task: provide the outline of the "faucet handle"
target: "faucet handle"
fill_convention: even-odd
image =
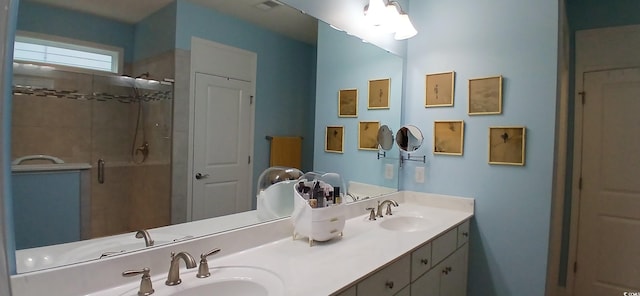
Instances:
[[[221,250],[218,248],[216,248],[206,253],[202,253],[200,257],[201,258],[199,267],[198,272],[196,276],[198,278],[205,278],[210,276],[210,274],[208,264],[207,257],[217,253]]]
[[[369,220],[372,221],[376,220],[376,215],[375,210],[377,209],[373,207],[369,207],[364,210],[366,210],[370,211]]]
[[[393,215],[392,212],[391,207],[392,205],[397,206],[399,205],[397,203],[393,204],[395,203],[387,203],[387,206],[385,214],[388,215]]]
[[[154,291],[150,277],[150,268],[146,267],[140,270],[129,270],[122,272],[122,277],[130,277],[142,274],[141,282],[140,285],[139,290],[137,294],[140,296],[146,296],[150,295],[154,293]]]

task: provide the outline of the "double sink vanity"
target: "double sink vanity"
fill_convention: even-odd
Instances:
[[[292,225],[290,219],[286,218],[212,235],[196,238],[135,252],[116,255],[100,260],[17,275],[11,278],[14,295],[61,295],[122,296],[147,295],[153,290],[153,295],[202,295],[209,292],[218,295],[341,295],[466,295],[469,220],[474,214],[474,199],[468,198],[402,191],[346,205],[346,224],[341,237],[309,246],[305,238],[292,239]],[[375,212],[384,215],[373,220],[367,208],[378,208],[377,203],[392,199],[398,203],[398,207],[391,207],[392,215]],[[164,283],[177,276],[182,280],[180,284],[170,286]],[[178,263],[179,270],[169,272],[170,263]],[[171,253],[182,254],[173,262]],[[202,258],[216,248],[221,250]],[[210,277],[201,276],[208,270]]]

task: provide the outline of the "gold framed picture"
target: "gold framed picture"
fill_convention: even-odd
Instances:
[[[369,80],[368,101],[368,109],[389,109],[389,104],[390,82],[390,78],[385,78],[387,79]]]
[[[358,149],[363,150],[378,150],[378,142],[377,138],[378,132],[380,125],[379,121],[359,121],[358,145]]]
[[[479,115],[502,114],[502,76],[493,76],[491,77],[473,79],[469,79],[468,113],[470,115]]]
[[[425,84],[425,107],[439,107],[454,106],[454,94],[455,76],[455,72],[451,71],[452,72],[435,73],[426,75]]]
[[[325,151],[335,153],[343,153],[344,139],[344,126],[326,126],[325,145]]]
[[[460,120],[453,120],[449,121],[434,121],[434,129],[433,152],[434,154],[457,155],[463,155],[464,147],[464,121]]]
[[[358,89],[344,89],[339,91],[338,96],[338,117],[357,117],[358,103]]]
[[[489,127],[489,164],[515,165],[524,166],[525,162],[525,149],[526,127],[522,126],[504,126],[502,127]]]

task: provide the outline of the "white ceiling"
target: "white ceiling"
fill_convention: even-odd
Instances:
[[[266,0],[188,0],[191,2],[212,8],[225,14],[231,15],[282,34],[291,38],[312,44],[316,44],[317,32],[317,23],[316,19],[286,5],[279,6],[266,11],[254,7]],[[136,23],[157,10],[174,1],[172,0],[66,0],[32,0],[32,1],[97,15],[116,20],[129,23]]]

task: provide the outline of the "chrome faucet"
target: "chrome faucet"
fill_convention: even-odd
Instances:
[[[185,262],[187,269],[195,268],[197,265],[195,260],[190,254],[186,252],[181,252],[177,253],[171,252],[171,261],[167,279],[165,283],[166,285],[171,286],[177,285],[181,283],[179,272],[179,267],[180,269],[179,262],[181,258]]]
[[[391,206],[392,205],[397,207],[398,205],[399,204],[395,201],[390,199],[389,200],[385,200],[382,202],[378,202],[377,213],[376,217],[383,217],[382,210],[382,208],[386,205],[387,207],[385,215],[392,215]]]
[[[154,241],[151,237],[147,230],[141,229],[143,230],[138,230],[135,235],[136,238],[144,238],[146,247],[152,246],[154,245]]]

